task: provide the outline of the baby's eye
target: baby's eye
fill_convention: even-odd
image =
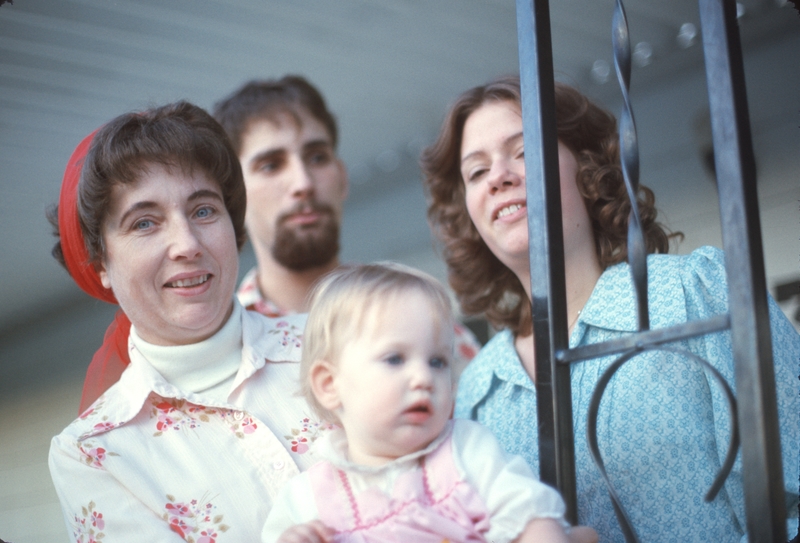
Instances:
[[[439,369],[447,367],[448,363],[446,359],[441,357],[433,357],[429,362],[430,367],[437,369]]]
[[[384,360],[386,362],[390,365],[398,365],[402,364],[404,360],[402,356],[398,354],[392,354],[385,357]]]

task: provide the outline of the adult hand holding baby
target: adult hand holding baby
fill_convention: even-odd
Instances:
[[[314,520],[307,523],[293,526],[285,531],[281,536],[277,543],[332,543],[335,535],[336,531],[328,527],[319,520]]]

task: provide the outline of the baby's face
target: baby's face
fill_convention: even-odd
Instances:
[[[394,296],[365,315],[365,325],[358,335],[345,345],[336,364],[334,381],[340,404],[337,414],[346,433],[350,460],[363,465],[379,465],[424,448],[440,434],[452,412],[452,389],[450,364],[453,350],[453,325],[449,322],[436,322],[434,307],[423,293],[413,291]]]

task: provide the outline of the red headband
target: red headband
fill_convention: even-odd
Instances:
[[[89,261],[88,253],[81,229],[78,212],[78,188],[83,162],[87,154],[96,130],[82,140],[73,153],[69,160],[65,170],[61,190],[58,209],[59,233],[62,252],[68,269],[73,279],[79,287],[91,296],[109,303],[118,304],[111,290],[104,287],[94,267]]]
[[[78,286],[88,294],[100,300],[114,304],[118,303],[112,291],[104,287],[94,266],[90,263],[80,224],[77,205],[78,187],[83,163],[96,131],[82,140],[71,156],[65,170],[58,207],[59,234],[62,251],[69,272]],[[106,332],[103,344],[95,354],[87,371],[79,412],[83,412],[102,394],[117,381],[129,362],[127,343],[130,327],[130,322],[124,312],[119,311]]]

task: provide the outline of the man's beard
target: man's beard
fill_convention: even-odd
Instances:
[[[288,226],[286,219],[292,215],[294,210],[278,217],[276,235],[272,250],[272,256],[280,264],[288,269],[299,272],[323,266],[334,260],[339,253],[339,226],[333,209],[328,206],[313,203],[313,210],[321,215],[318,223],[311,225],[300,225]]]

